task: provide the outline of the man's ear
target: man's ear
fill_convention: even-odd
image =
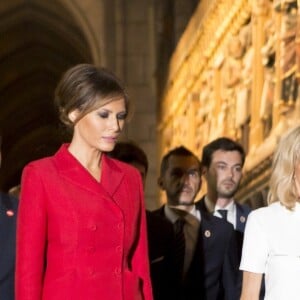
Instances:
[[[208,171],[208,168],[203,166],[201,172],[201,174],[205,179]]]
[[[74,124],[76,121],[78,117],[79,113],[80,112],[76,109],[72,111],[70,113],[69,111],[68,117],[70,121]]]
[[[164,190],[164,186],[162,177],[159,177],[157,181],[158,184],[161,189]]]

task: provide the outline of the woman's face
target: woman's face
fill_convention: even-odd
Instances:
[[[81,147],[85,147],[101,151],[112,151],[124,125],[127,114],[125,103],[125,99],[121,98],[122,99],[114,100],[90,112],[76,122],[74,126],[74,131],[72,143],[74,142],[79,143]],[[69,118],[74,122],[80,113],[76,110],[69,114]]]

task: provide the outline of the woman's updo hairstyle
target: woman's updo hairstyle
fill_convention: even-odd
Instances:
[[[129,100],[123,86],[117,77],[107,69],[89,64],[80,64],[71,68],[64,73],[55,90],[55,103],[58,109],[60,120],[68,127],[73,128],[74,124],[88,113],[112,101],[124,99],[126,107],[127,113],[129,109]],[[78,110],[79,114],[78,118],[73,123],[69,118],[69,113],[75,110]]]

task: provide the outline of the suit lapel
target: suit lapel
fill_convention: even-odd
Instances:
[[[201,220],[199,232],[199,238],[203,241],[202,244],[204,248],[210,248],[208,247],[212,244],[216,237],[216,230],[214,222],[211,221],[212,218],[215,218],[207,212],[203,211],[200,211],[201,215]]]
[[[215,225],[212,221],[212,216],[207,213],[200,211],[201,216],[201,220],[199,230],[197,242],[194,254],[193,262],[192,265],[195,265],[194,264],[198,266],[202,264],[202,260],[204,259],[204,255],[205,251],[211,247],[211,245],[214,245],[214,240],[217,238]],[[195,260],[199,262],[197,264]]]
[[[202,201],[197,202],[196,209],[200,210],[201,220],[199,230],[199,236],[198,240],[203,240],[203,245],[206,245],[211,243],[215,237],[215,227],[214,222],[211,221],[211,218],[215,218],[214,217],[204,210],[203,210],[199,207],[204,206],[205,208],[204,201],[200,200]],[[160,207],[160,208],[153,212],[154,213],[167,219],[168,220],[165,216],[164,211],[164,205]]]
[[[165,204],[164,206],[163,204],[160,208],[152,212],[155,214],[160,216],[169,221],[166,217],[164,211]]]
[[[112,197],[118,189],[124,177],[124,173],[122,169],[120,169],[113,159],[112,159],[106,156],[108,155],[103,154],[102,161],[102,175],[101,184],[108,194]]]
[[[242,206],[237,203],[236,204],[236,230],[242,232],[244,232],[247,216],[244,212]]]
[[[198,209],[202,212],[208,213],[208,210],[205,204],[205,197],[203,196],[200,200],[195,203],[197,209]]]
[[[194,295],[204,295],[206,289],[205,284],[206,280],[205,276],[206,272],[206,267],[210,262],[207,257],[210,253],[209,249],[214,246],[215,232],[215,228],[213,224],[210,220],[211,216],[207,213],[197,208],[200,212],[201,216],[201,219],[198,236],[194,254],[186,279],[186,283],[187,287],[186,292],[190,294],[188,298],[194,299]]]

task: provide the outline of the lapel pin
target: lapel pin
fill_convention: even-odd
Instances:
[[[210,236],[211,238],[211,232],[208,230],[207,229],[204,233],[205,237],[209,238]]]
[[[14,214],[13,210],[10,210],[10,209],[6,211],[6,215],[9,217],[15,216],[14,215]]]
[[[242,223],[245,223],[246,219],[243,215],[242,217],[241,215],[240,220]]]

